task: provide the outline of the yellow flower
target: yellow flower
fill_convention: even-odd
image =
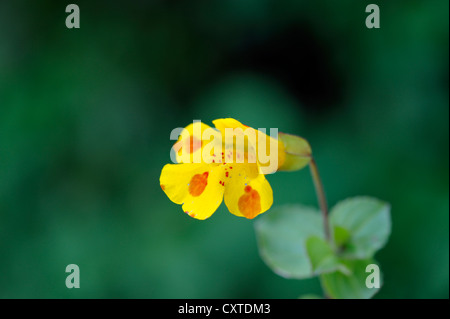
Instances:
[[[281,133],[275,138],[247,126],[234,119],[229,118],[214,120],[215,130],[202,122],[195,122],[186,127],[173,147],[177,164],[168,164],[163,167],[160,178],[160,186],[172,202],[182,205],[183,211],[192,217],[203,220],[211,216],[224,200],[230,212],[235,215],[252,219],[258,215],[267,211],[273,203],[273,191],[265,176],[279,170],[291,171],[302,168],[308,164],[311,158],[311,150],[307,141],[299,137]]]

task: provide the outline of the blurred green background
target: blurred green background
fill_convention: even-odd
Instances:
[[[206,222],[192,219],[166,197],[158,185],[161,168],[170,161],[170,131],[199,119],[209,124],[214,118],[233,117],[252,127],[271,128],[303,136],[311,143],[326,189],[330,206],[349,196],[370,195],[392,203],[393,232],[387,246],[376,255],[386,281],[376,298],[449,298],[449,41],[449,1],[359,1],[243,0],[137,1],[76,1],[81,11],[81,29],[66,29],[65,1],[7,1],[0,1],[0,298],[295,298],[304,293],[321,293],[319,280],[289,280],[276,276],[259,258],[252,221],[230,215],[224,205]],[[274,204],[299,203],[317,206],[308,169],[293,173],[279,173],[267,177],[274,191]],[[81,289],[65,288],[65,266],[72,263],[80,265]],[[381,29],[367,29],[365,8],[370,2],[380,5]]]

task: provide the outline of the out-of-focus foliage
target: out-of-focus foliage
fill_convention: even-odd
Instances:
[[[227,214],[223,206],[207,221],[197,221],[182,213],[161,191],[158,180],[162,166],[169,160],[170,131],[197,119],[207,122],[220,117],[233,117],[253,127],[270,128],[303,136],[310,142],[321,172],[331,207],[342,198],[369,194],[392,204],[392,234],[387,245],[375,256],[383,271],[383,287],[376,298],[449,298],[449,198],[448,1],[376,1],[381,11],[381,29],[375,30],[364,27],[366,1],[237,0],[225,1],[75,1],[81,9],[81,29],[65,28],[65,3],[54,1],[0,1],[0,297],[115,298],[295,298],[304,293],[321,294],[318,278],[299,281],[283,279],[272,272],[259,257],[252,222]],[[278,173],[269,177],[276,204],[294,203],[317,205],[308,170],[292,173]],[[80,265],[81,289],[65,288],[65,266],[72,263]]]
[[[319,276],[324,290],[324,297],[330,297],[338,299],[349,299],[370,298],[379,290],[382,275],[377,262],[373,260],[374,254],[386,244],[391,230],[390,204],[365,196],[345,199],[332,208],[329,214],[329,226],[332,231],[329,237],[324,235],[325,224],[322,216],[317,210],[299,205],[286,205],[272,209],[271,214],[265,214],[256,221],[255,227],[260,255],[266,263],[275,273],[286,278],[304,279]],[[365,278],[370,275],[365,270],[377,266],[377,284],[372,287],[367,287]],[[371,282],[371,277],[366,281]]]

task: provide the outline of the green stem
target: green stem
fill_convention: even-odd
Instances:
[[[315,188],[318,201],[322,214],[324,226],[324,231],[326,240],[331,243],[331,238],[329,222],[328,213],[328,206],[323,186],[315,160],[312,158],[310,162],[310,167],[311,173]]]

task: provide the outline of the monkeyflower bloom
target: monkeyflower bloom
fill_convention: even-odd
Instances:
[[[307,141],[297,136],[281,133],[276,129],[272,129],[269,137],[262,129],[256,130],[245,125],[234,119],[229,118],[214,120],[215,129],[197,120],[180,131],[174,130],[177,140],[172,149],[171,159],[178,164],[168,164],[163,167],[160,178],[160,186],[172,202],[182,205],[183,211],[192,217],[201,220],[208,218],[213,214],[224,200],[229,211],[236,216],[252,219],[258,215],[267,211],[273,203],[273,191],[265,176],[279,171],[294,171],[304,167],[311,161],[311,149]]]

